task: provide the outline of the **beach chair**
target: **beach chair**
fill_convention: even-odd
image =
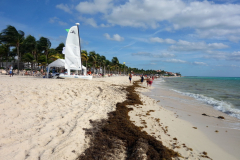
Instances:
[[[2,75],[7,75],[7,74],[6,70],[2,70]]]

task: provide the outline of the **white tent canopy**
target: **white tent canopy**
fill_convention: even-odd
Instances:
[[[58,59],[54,61],[48,65],[47,76],[48,78],[49,72],[51,67],[57,67],[61,68],[61,67],[65,68],[65,60],[63,59]],[[82,69],[85,71],[83,72],[85,76],[86,74],[86,67],[82,65]]]

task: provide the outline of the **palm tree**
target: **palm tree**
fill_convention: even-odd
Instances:
[[[47,60],[45,55],[39,55],[38,60],[37,62],[41,64],[41,66],[46,66],[47,64]]]
[[[116,68],[120,67],[119,66],[119,61],[117,57],[113,57],[112,60],[113,66]]]
[[[104,67],[103,68],[103,75],[105,75],[105,71],[106,61],[106,57],[105,56],[101,56],[101,62]]]
[[[38,46],[38,50],[39,48],[40,52],[44,52],[44,53],[46,57],[46,61],[48,62],[48,56],[51,45],[51,43],[49,39],[44,37],[40,37],[39,41],[37,41]]]
[[[58,53],[55,49],[51,48],[53,49],[49,49],[48,62],[48,64],[58,59],[63,59],[64,57],[64,55],[60,53]]]
[[[1,63],[2,61],[1,67],[3,67],[3,62],[4,60],[8,60],[9,54],[9,45],[3,44],[1,44],[0,47],[0,51]]]
[[[34,57],[31,53],[27,53],[23,55],[22,58],[23,61],[31,63],[31,72],[33,69],[33,65]]]
[[[36,38],[31,35],[28,35],[24,40],[23,42],[24,50],[25,53],[31,53],[34,59],[31,61],[31,68],[33,68],[32,65],[34,66],[35,65],[34,63],[36,62],[37,52],[37,45]],[[30,55],[26,56],[29,57],[29,56]]]
[[[9,44],[11,46],[15,46],[17,48],[18,62],[18,75],[19,73],[19,65],[21,56],[19,51],[19,47],[22,43],[24,39],[24,32],[20,30],[16,30],[16,28],[14,26],[8,25],[6,29],[3,30],[0,37],[0,41],[5,44]]]
[[[124,69],[124,64],[119,64],[120,72],[123,73]]]
[[[56,53],[60,53],[61,54],[63,49],[65,46],[65,44],[63,43],[61,43],[58,45],[59,46],[54,49],[58,52]]]
[[[111,61],[107,60],[106,59],[106,64],[105,64],[108,69],[108,74],[110,74],[110,70],[112,65]]]
[[[86,50],[82,50],[81,53],[81,57],[82,61],[86,61],[86,71],[87,69],[87,62],[89,59],[88,54]]]
[[[96,51],[92,51],[89,53],[90,59],[94,64],[94,72],[92,73],[95,73],[95,69],[97,60],[97,56],[95,52]]]
[[[102,62],[102,58],[97,52],[96,57],[97,55],[97,59],[99,71],[100,74],[100,72]]]

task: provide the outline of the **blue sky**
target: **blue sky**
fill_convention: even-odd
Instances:
[[[240,71],[240,1],[236,0],[195,1],[189,0],[84,0],[72,0],[66,1],[60,0],[56,1],[50,0],[0,0],[0,30],[5,29],[7,25],[11,25],[15,26],[17,30],[23,30],[27,36],[30,34],[34,36],[38,39],[42,36],[47,37],[51,40],[53,49],[60,43],[65,41],[67,34],[65,30],[79,22],[82,49],[89,51],[95,51],[110,60],[116,55],[121,63],[126,62],[126,66],[142,69],[160,69],[173,72],[179,72],[185,76],[229,76],[240,77]]]

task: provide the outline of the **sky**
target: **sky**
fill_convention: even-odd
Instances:
[[[61,42],[65,43],[67,34],[65,30],[71,28],[76,23],[80,23],[79,29],[80,33],[82,50],[93,51],[105,56],[109,61],[114,57],[118,57],[120,63],[125,62],[127,66],[134,68],[159,70],[159,69],[171,72],[179,72],[184,76],[211,76],[240,77],[240,0],[215,0],[211,1],[203,0],[102,0],[70,0],[66,1],[60,0],[56,1],[50,0],[0,0],[0,32],[9,25],[13,25],[18,30],[24,31],[26,36],[31,34],[38,40],[41,36],[49,38],[52,44],[52,48],[56,48]]]

